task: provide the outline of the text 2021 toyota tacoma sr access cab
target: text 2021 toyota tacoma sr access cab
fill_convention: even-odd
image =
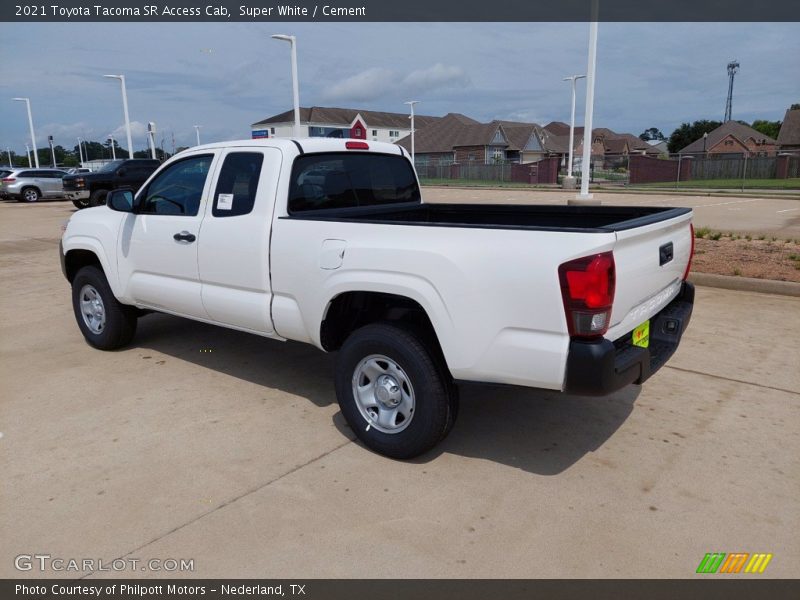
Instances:
[[[392,144],[332,139],[271,139],[211,144],[184,151],[161,166],[135,195],[129,189],[110,192],[107,205],[74,213],[65,230],[60,253],[79,328],[91,346],[108,350],[130,343],[142,312],[159,311],[277,339],[307,342],[325,351],[338,351],[334,384],[341,412],[366,446],[391,457],[409,458],[427,451],[445,437],[457,417],[458,380],[506,383],[590,395],[604,395],[632,383],[642,383],[673,354],[691,317],[694,287],[686,281],[693,249],[690,208],[591,206],[436,205],[423,202],[413,167],[403,148]]]

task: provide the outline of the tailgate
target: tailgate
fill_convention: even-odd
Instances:
[[[679,293],[684,274],[692,251],[691,211],[672,219],[616,232],[617,240],[613,251],[616,268],[616,288],[611,318],[611,326],[605,337],[611,340],[616,340],[657,313]]]

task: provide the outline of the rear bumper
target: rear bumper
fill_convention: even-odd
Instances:
[[[688,282],[684,282],[680,293],[671,303],[650,319],[650,340],[648,348],[633,346],[629,334],[614,342],[604,339],[597,341],[571,340],[568,355],[564,391],[571,394],[598,396],[606,395],[632,383],[641,384],[662,367],[675,351],[690,320],[694,301],[694,285]]]

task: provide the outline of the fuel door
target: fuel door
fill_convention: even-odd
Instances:
[[[322,243],[320,258],[320,268],[326,270],[334,270],[338,268],[342,265],[346,249],[346,241],[338,239],[325,239]]]

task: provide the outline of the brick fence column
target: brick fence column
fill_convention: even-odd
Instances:
[[[692,171],[692,162],[693,157],[689,156],[684,156],[680,162],[680,181],[687,181],[692,179],[691,175]]]
[[[778,155],[776,162],[776,179],[783,179],[788,178],[789,155]]]

